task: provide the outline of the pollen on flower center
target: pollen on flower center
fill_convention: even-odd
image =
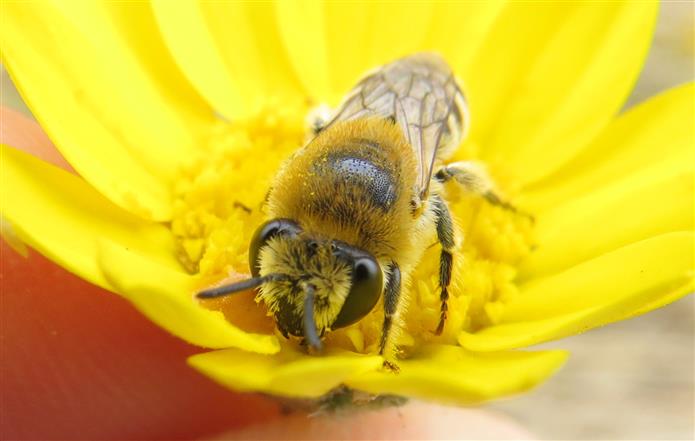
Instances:
[[[266,111],[253,120],[232,124],[220,120],[199,157],[193,158],[176,185],[175,214],[170,226],[178,245],[178,259],[189,272],[199,274],[212,282],[236,273],[248,273],[248,246],[255,229],[265,220],[262,205],[270,184],[281,163],[303,144],[306,137],[304,119],[306,108],[285,108]],[[461,331],[471,331],[494,323],[498,320],[506,302],[517,294],[515,279],[517,263],[530,252],[532,241],[532,223],[528,218],[489,204],[477,196],[466,194],[456,188],[447,188],[447,199],[456,222],[459,241],[455,254],[448,318],[442,336],[435,336],[440,310],[438,279],[440,247],[434,244],[426,250],[420,263],[412,273],[404,294],[409,300],[409,308],[404,314],[403,327],[395,341],[405,353],[422,343],[435,340],[453,343]],[[372,312],[356,324],[326,334],[326,345],[367,353],[377,352],[383,318],[382,306],[380,301]],[[263,304],[255,305],[249,295],[241,302],[232,300],[213,303],[212,307],[220,309],[231,322],[245,330],[272,332],[274,325]]]

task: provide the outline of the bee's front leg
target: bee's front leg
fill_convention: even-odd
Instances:
[[[391,358],[391,353],[386,352],[389,347],[389,339],[395,314],[398,310],[401,292],[401,274],[399,266],[396,262],[392,262],[389,266],[389,277],[384,292],[384,319],[381,337],[379,354],[385,357],[384,366],[392,370],[397,370],[397,366],[388,360]]]
[[[467,191],[482,196],[490,203],[510,211],[529,217],[533,220],[532,216],[519,210],[514,206],[501,198],[495,191],[492,179],[490,178],[484,165],[477,161],[460,161],[442,167],[435,175],[435,179],[443,183],[453,180],[464,187]]]
[[[449,293],[448,291],[451,280],[451,276],[453,267],[453,252],[455,245],[453,220],[447,205],[438,195],[433,195],[432,200],[435,209],[436,219],[437,236],[442,248],[440,259],[440,269],[439,276],[441,309],[440,310],[440,319],[437,327],[435,331],[436,336],[442,334],[447,317]]]

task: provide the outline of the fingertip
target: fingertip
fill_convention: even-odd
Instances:
[[[392,440],[413,439],[463,439],[528,440],[536,438],[518,423],[503,415],[480,409],[450,407],[419,402],[412,402],[404,406],[375,410],[356,411],[345,415],[324,415],[314,416],[303,413],[294,413],[263,424],[250,426],[240,431],[225,434],[213,439],[238,440],[262,440],[266,439],[305,440],[320,440],[324,439],[343,440],[378,439]]]
[[[0,143],[16,148],[31,154],[47,162],[72,172],[75,171],[56,148],[38,123],[34,120],[17,111],[0,105]]]
[[[188,367],[185,362],[188,357],[202,350],[177,339],[150,322],[121,298],[76,277],[31,250],[27,258],[22,258],[1,241],[0,287],[2,302],[0,310],[0,331],[2,348],[0,410],[0,439],[198,439],[209,434],[275,418],[279,413],[277,403],[258,395],[234,393],[219,386]]]

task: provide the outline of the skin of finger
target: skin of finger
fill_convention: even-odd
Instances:
[[[72,172],[75,172],[70,165],[56,149],[48,137],[37,122],[17,111],[0,105],[0,143],[26,151],[43,160]]]
[[[356,411],[340,415],[310,415],[297,413],[267,423],[251,425],[241,430],[220,435],[215,440],[262,440],[269,439],[298,440],[359,440],[376,439],[399,440],[470,439],[518,440],[535,439],[532,435],[518,424],[507,417],[490,412],[477,409],[465,409],[418,402],[413,402],[399,408],[388,408],[377,411]]]
[[[234,393],[220,387],[191,369],[185,363],[186,357],[201,351],[168,334],[144,318],[123,300],[72,275],[32,251],[26,260],[3,243],[2,247],[0,323],[2,358],[0,373],[2,381],[0,439],[71,439],[80,438],[103,439],[119,438],[126,439],[197,438],[274,418],[279,415],[277,405],[271,400],[255,395]]]
[[[141,439],[199,437],[279,416],[278,408],[273,401],[256,395],[236,394],[220,387],[188,367],[185,361],[187,357],[202,350],[178,340],[144,318],[124,300],[76,277],[34,252],[24,259],[2,241],[0,272],[0,382],[2,386],[0,397],[0,439],[136,438]],[[11,109],[0,108],[0,142],[24,150],[65,169],[73,171],[35,121]]]

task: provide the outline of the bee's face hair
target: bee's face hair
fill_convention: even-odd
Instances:
[[[276,277],[261,284],[261,288],[258,296],[264,302],[275,317],[278,328],[285,335],[303,336],[310,340],[305,322],[305,309],[313,303],[313,311],[309,312],[313,317],[316,332],[320,335],[333,324],[341,310],[350,291],[351,283],[351,267],[347,261],[336,255],[332,241],[315,240],[301,236],[292,237],[278,236],[270,239],[260,250],[259,257],[260,277],[275,274],[282,274],[287,277]]]
[[[361,319],[373,308],[381,294],[383,276],[380,266],[374,257],[365,251],[336,240],[323,240],[312,238],[302,232],[296,224],[286,219],[272,220],[261,226],[250,247],[250,265],[253,277],[228,285],[212,288],[198,293],[198,298],[209,299],[260,287],[258,298],[264,302],[274,317],[278,328],[285,337],[291,335],[304,337],[307,343],[317,349],[321,347],[320,338],[326,330],[347,326]],[[278,230],[282,233],[274,235]]]

